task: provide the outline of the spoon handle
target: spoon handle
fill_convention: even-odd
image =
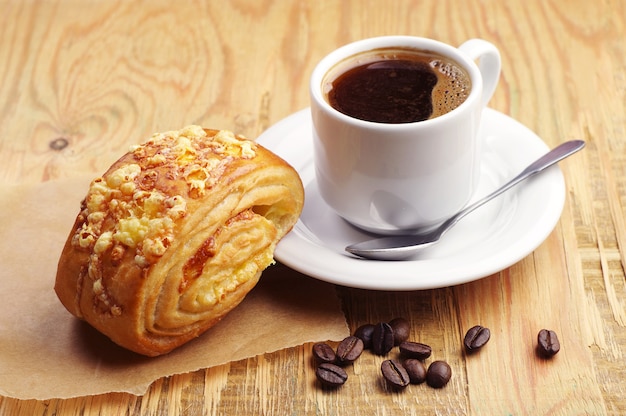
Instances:
[[[451,227],[468,214],[492,199],[496,197],[519,183],[553,165],[572,154],[580,150],[585,146],[585,142],[581,140],[573,140],[561,144],[550,151],[532,163],[516,176],[496,190],[468,206],[444,222],[440,228],[441,232],[439,236],[443,235],[444,232]]]

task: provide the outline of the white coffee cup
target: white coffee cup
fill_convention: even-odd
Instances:
[[[313,125],[314,159],[317,183],[322,198],[336,213],[357,227],[379,234],[398,234],[431,227],[443,221],[466,205],[477,187],[480,173],[481,147],[479,132],[482,111],[493,94],[499,79],[501,62],[497,48],[489,42],[478,39],[469,40],[458,48],[430,39],[408,36],[385,36],[358,41],[336,49],[320,61],[313,71],[310,81],[311,109]],[[472,87],[465,101],[453,110],[437,117],[421,121],[396,124],[366,121],[346,115],[332,107],[327,100],[325,88],[327,74],[339,65],[364,52],[393,47],[431,51],[454,61],[468,73]]]

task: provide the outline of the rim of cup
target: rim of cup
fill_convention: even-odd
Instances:
[[[415,128],[416,125],[430,125],[443,123],[471,105],[475,100],[479,100],[482,90],[482,80],[478,66],[471,58],[458,48],[434,39],[412,36],[397,35],[368,38],[346,44],[334,50],[321,59],[315,67],[310,77],[310,92],[313,99],[329,114],[345,122],[371,128],[398,130]],[[462,66],[467,72],[470,78],[471,86],[470,93],[463,103],[449,112],[431,119],[404,123],[386,123],[363,120],[344,114],[332,107],[324,97],[322,85],[326,74],[337,65],[354,55],[372,50],[396,47],[435,52],[453,60]]]

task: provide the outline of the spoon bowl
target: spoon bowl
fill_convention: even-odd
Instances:
[[[466,215],[528,178],[537,174],[580,150],[585,146],[585,142],[581,140],[573,140],[561,144],[532,163],[516,176],[494,191],[455,214],[436,228],[420,234],[392,236],[378,238],[350,245],[345,248],[346,251],[360,257],[376,260],[402,260],[410,257],[420,251],[437,243],[444,234]]]

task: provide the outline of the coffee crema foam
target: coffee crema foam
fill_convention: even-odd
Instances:
[[[434,88],[432,93],[433,101],[433,113],[430,118],[434,118],[447,113],[458,107],[466,100],[470,93],[471,89],[471,83],[468,74],[456,64],[448,61],[435,59],[429,62],[438,77],[438,82]]]

